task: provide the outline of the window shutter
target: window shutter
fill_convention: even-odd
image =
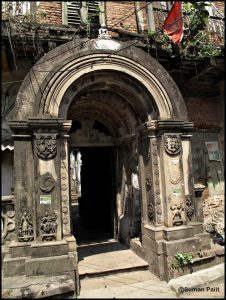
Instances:
[[[86,18],[86,13],[81,11],[82,5],[82,3],[86,5],[82,7],[88,10],[88,16],[89,22],[90,20],[92,24],[98,24],[99,26],[99,1],[66,1],[68,2],[63,2],[63,23],[67,25],[78,25],[83,21],[87,21],[85,20],[81,20],[81,16],[81,12],[83,16],[82,18]]]
[[[98,24],[100,24],[99,11],[99,1],[88,1],[86,2],[88,9],[88,14],[89,18],[92,22],[92,24],[100,25]]]
[[[66,4],[66,16],[65,20],[67,25],[79,25],[81,22],[80,13],[79,15],[80,3],[82,1],[67,1]]]

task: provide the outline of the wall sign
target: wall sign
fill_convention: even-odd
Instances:
[[[172,195],[178,197],[182,196],[182,190],[179,188],[174,189],[176,188],[172,189]]]
[[[40,195],[40,204],[51,204],[51,195]]]
[[[219,142],[215,141],[213,142],[207,142],[205,143],[208,151],[208,154],[209,160],[217,161],[221,161],[219,148],[218,143]]]

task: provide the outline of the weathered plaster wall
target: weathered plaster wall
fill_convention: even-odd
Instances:
[[[208,189],[206,189],[203,194],[203,210],[204,222],[204,226],[207,230],[211,229],[214,225],[217,232],[223,235],[224,235],[225,228],[224,223],[224,210],[225,212],[224,203],[224,195],[220,195],[210,196],[208,192]]]
[[[5,151],[1,153],[2,158],[1,169],[1,186],[2,190],[1,195],[4,196],[9,195],[12,193],[13,181],[14,183],[13,174],[13,151],[5,150]]]

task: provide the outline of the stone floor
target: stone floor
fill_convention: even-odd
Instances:
[[[123,245],[113,240],[109,242],[84,245],[78,248],[79,264],[78,268],[80,276],[81,284],[80,295],[76,298],[88,298],[92,299],[99,298],[109,298],[107,299],[120,298],[142,299],[159,298],[224,298],[224,263],[217,266],[180,277],[168,283],[159,279],[147,269],[147,263],[136,255],[129,249]],[[197,288],[183,293],[177,293],[180,287],[185,289],[187,288]],[[197,289],[201,286],[201,290]]]
[[[122,271],[140,269],[147,269],[148,265],[144,260],[139,257],[131,250],[122,244],[113,240],[109,240],[108,242],[101,243],[97,243],[85,245],[78,247],[78,254],[79,262],[78,267],[80,278],[85,276],[85,275],[89,276],[97,274],[100,275],[106,273],[112,273],[118,271]]]
[[[128,248],[114,240],[106,240],[104,243],[92,242],[88,244],[83,244],[78,247],[79,266],[78,264],[81,287],[79,296],[73,295],[74,284],[70,278],[66,276],[44,276],[29,278],[20,275],[16,279],[9,278],[2,280],[2,298],[9,298],[13,299],[20,298],[25,298],[72,299],[76,298],[87,299],[119,299],[123,298],[132,299],[173,298],[171,299],[194,298],[207,298],[211,299],[215,298],[224,299],[224,263],[211,268],[192,273],[181,277],[168,283],[160,280],[147,269],[147,263],[135,254]],[[181,293],[177,293],[180,287],[184,288],[189,287],[194,289]],[[196,289],[202,287],[202,291]]]
[[[200,298],[205,299],[224,299],[224,280],[220,280],[216,283],[211,283],[201,291],[196,291],[186,292],[179,295],[171,289],[167,282],[161,281],[155,276],[147,270],[141,271],[133,271],[129,272],[90,278],[85,278],[81,280],[81,290],[80,295],[76,298],[81,299],[119,299],[123,298],[132,299],[152,299],[165,298],[178,299],[189,298],[196,299]]]

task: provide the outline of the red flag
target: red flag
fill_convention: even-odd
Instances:
[[[163,32],[168,35],[171,40],[176,44],[179,44],[182,39],[183,35],[183,18],[181,5],[181,1],[175,1],[167,17],[164,22],[163,28]]]

